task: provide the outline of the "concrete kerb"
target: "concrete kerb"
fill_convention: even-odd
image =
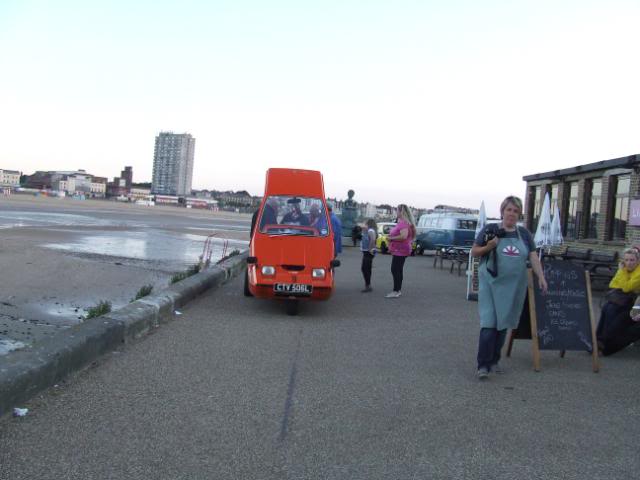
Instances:
[[[88,320],[42,342],[12,353],[2,358],[0,365],[0,416],[7,414],[14,407],[28,400],[41,391],[54,385],[71,373],[81,369],[104,354],[145,335],[155,328],[173,318],[176,307],[181,306],[207,290],[221,285],[244,269],[248,252],[245,251],[157,293],[131,303],[122,308],[103,316]]]

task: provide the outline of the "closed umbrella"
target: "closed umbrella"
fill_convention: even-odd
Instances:
[[[482,201],[480,206],[478,218],[477,225],[475,233],[476,238],[484,226],[486,225],[486,214],[484,201]]]
[[[550,245],[551,218],[550,215],[550,203],[549,194],[546,192],[541,214],[540,215],[536,231],[534,238],[534,242],[537,248],[541,248]]]
[[[561,224],[559,211],[557,203],[554,206],[554,212],[553,217],[550,228],[550,245],[555,246],[562,245],[563,239],[561,228]]]
[[[467,300],[477,300],[477,289],[474,289],[474,285],[478,285],[477,272],[477,264],[479,263],[479,259],[475,259],[471,256],[471,252],[469,252],[469,256],[467,272]],[[480,206],[477,224],[475,233],[475,237],[477,237],[486,224],[486,214],[484,201],[482,201]]]

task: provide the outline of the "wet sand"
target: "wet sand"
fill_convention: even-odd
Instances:
[[[230,241],[229,250],[246,247],[250,215],[195,210],[175,207],[148,207],[107,201],[89,200],[81,201],[26,195],[0,196],[0,272],[2,278],[0,292],[0,355],[19,347],[45,338],[82,321],[88,308],[103,300],[110,301],[115,309],[129,302],[141,286],[152,284],[157,291],[168,285],[171,275],[197,262],[207,235],[214,234],[213,261],[222,254],[223,238]]]

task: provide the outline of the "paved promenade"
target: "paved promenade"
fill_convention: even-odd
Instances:
[[[391,286],[390,257],[381,255],[374,260],[373,294],[361,294],[360,255],[355,249],[346,249],[339,269],[336,294],[329,302],[303,305],[299,317],[286,316],[282,304],[243,297],[241,277],[193,301],[173,320],[139,342],[112,353],[88,369],[32,400],[26,418],[0,418],[0,479],[284,479],[619,479],[640,477],[640,415],[639,348],[633,346],[615,357],[603,359],[601,373],[592,374],[590,355],[570,351],[563,360],[554,352],[542,352],[542,372],[533,373],[530,341],[517,341],[512,357],[504,362],[507,373],[480,383],[474,375],[478,323],[475,303],[465,301],[465,277],[434,269],[430,257],[408,258],[402,298],[384,299]]]

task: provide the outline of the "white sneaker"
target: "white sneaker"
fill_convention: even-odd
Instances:
[[[489,374],[488,368],[482,367],[477,370],[477,378],[481,380],[485,380],[488,378]]]
[[[385,295],[385,298],[397,298],[401,296],[401,292],[399,291],[394,291]]]

